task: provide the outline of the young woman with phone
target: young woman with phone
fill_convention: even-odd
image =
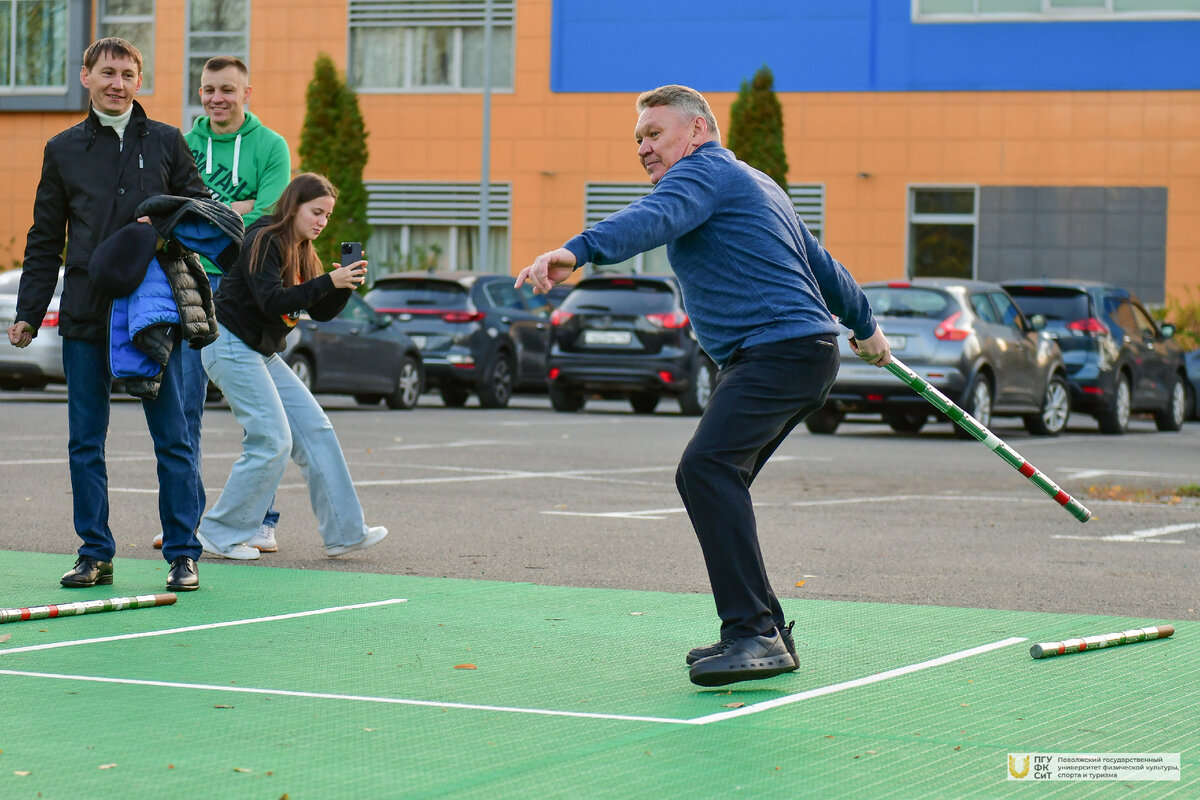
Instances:
[[[332,319],[343,309],[351,292],[364,282],[367,262],[361,258],[325,273],[312,243],[324,230],[335,205],[337,191],[325,177],[308,172],[293,179],[281,196],[272,215],[260,218],[247,230],[238,261],[222,281],[214,299],[220,336],[201,352],[205,370],[224,395],[244,432],[243,449],[219,498],[200,523],[197,535],[206,553],[239,560],[257,560],[260,551],[244,544],[255,534],[282,477],[290,455],[302,469],[327,556],[334,557],[370,547],[387,536],[387,528],[367,526],[339,443],[328,419],[314,397],[279,355],[302,310],[317,322]]]

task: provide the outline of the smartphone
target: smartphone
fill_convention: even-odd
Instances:
[[[358,242],[341,242],[341,265],[344,266],[363,260],[363,253],[362,244]]]

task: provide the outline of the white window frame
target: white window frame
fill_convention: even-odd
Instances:
[[[1150,20],[1179,20],[1200,19],[1200,7],[1193,11],[1166,10],[1158,11],[1117,11],[1116,4],[1120,0],[1094,0],[1094,6],[1085,8],[1057,7],[1055,0],[1041,0],[1041,10],[1037,12],[988,12],[980,10],[981,0],[972,0],[973,11],[967,12],[929,13],[921,12],[922,0],[911,0],[911,20],[917,24],[974,22],[979,23],[1012,22],[1119,21]]]
[[[217,51],[195,50],[192,45],[193,37],[220,35],[233,35],[233,31],[200,31],[192,30],[192,18],[193,2],[186,2],[183,56],[183,95],[184,101],[182,127],[183,132],[190,131],[196,118],[206,115],[197,93],[192,91],[190,71],[192,58],[198,57],[211,58],[217,56],[236,56],[250,67],[249,50],[251,35],[252,0],[245,0],[246,19],[241,31],[243,42],[241,49],[228,49]]]
[[[458,235],[462,230],[478,231],[481,208],[481,185],[477,183],[365,182],[367,193],[367,221],[373,227],[400,227],[400,252],[410,255],[412,227],[446,227],[450,229],[449,250],[444,254],[447,265],[456,265],[458,261]],[[488,229],[511,233],[511,184],[502,182],[488,182]],[[492,272],[509,273],[511,268],[507,259],[501,264],[491,264]]]
[[[912,226],[917,224],[938,225],[972,225],[972,245],[970,278],[975,279],[978,274],[979,242],[980,188],[978,184],[922,184],[908,184],[907,191],[905,237],[905,271],[907,277],[912,278],[913,253]],[[915,209],[916,194],[921,191],[972,191],[974,195],[973,212],[969,214],[950,214],[918,213]]]
[[[105,26],[120,23],[151,24],[151,44],[152,48],[148,55],[145,49],[136,42],[132,43],[138,47],[143,57],[143,80],[139,95],[152,95],[154,91],[154,85],[156,53],[156,22],[157,0],[150,0],[151,8],[149,14],[130,14],[124,15],[107,13],[108,0],[99,0],[97,10],[97,38],[113,35]],[[149,85],[147,85],[147,77],[149,77]]]
[[[349,0],[347,39],[347,79],[354,91],[361,94],[446,94],[450,93],[481,94],[483,87],[462,87],[462,71],[464,59],[463,37],[464,29],[485,27],[486,0],[444,0],[435,4],[424,0]],[[354,84],[354,30],[368,28],[396,28],[404,40],[404,86],[374,86]],[[453,28],[453,54],[448,85],[415,85],[413,81],[416,70],[416,28]],[[508,28],[512,30],[513,43],[511,57],[515,60],[516,45],[515,0],[491,0],[493,35],[496,28]],[[494,93],[512,93],[513,86],[493,85],[490,90]],[[515,84],[515,62],[512,75]]]

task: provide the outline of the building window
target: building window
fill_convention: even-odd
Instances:
[[[1187,19],[1200,17],[1200,0],[913,0],[912,15],[914,22],[940,22],[1073,21],[1124,21],[1140,19]]]
[[[930,187],[909,187],[909,212],[908,277],[943,277],[971,279],[975,276],[975,260],[978,217],[977,187],[934,186]]]
[[[484,35],[487,0],[443,0],[439,3],[416,0],[349,0],[349,82],[360,92],[469,92],[482,90],[484,83]],[[513,24],[515,0],[490,0],[492,8],[492,50],[490,83],[493,89],[512,90],[514,70]]]
[[[464,183],[429,184],[368,182],[368,220],[373,230],[367,245],[367,257],[375,276],[413,270],[460,270],[509,274],[509,236],[511,200],[511,185],[504,183],[491,183],[488,187],[488,251],[486,259],[479,260],[480,184]]]
[[[186,4],[187,12],[184,65],[185,75],[183,131],[189,131],[193,126],[195,119],[205,113],[199,101],[199,89],[203,67],[209,58],[217,56],[236,56],[249,65],[249,28],[250,0],[191,0]]]
[[[588,183],[585,188],[585,226],[590,227],[651,191],[652,185],[640,182],[636,183]],[[825,187],[820,184],[790,184],[788,193],[796,212],[819,241],[823,235],[825,206]],[[670,274],[671,268],[666,253],[666,247],[662,246],[653,250],[638,254],[623,263],[598,267],[589,263],[585,269],[585,275],[601,273]]]
[[[90,40],[91,24],[91,0],[0,0],[0,111],[79,111],[87,108],[87,94],[78,80],[80,57]]]
[[[98,15],[97,38],[114,36],[122,38],[132,43],[141,52],[143,59],[143,80],[139,94],[149,94],[153,92],[155,23],[155,0],[100,0]]]

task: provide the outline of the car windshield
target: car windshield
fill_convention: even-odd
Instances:
[[[864,287],[864,292],[876,316],[905,317],[923,318],[940,320],[945,318],[954,309],[954,300],[947,294],[941,291],[914,287],[882,286]]]
[[[667,284],[656,281],[618,280],[592,283],[583,281],[567,296],[561,307],[565,311],[575,313],[619,311],[623,313],[636,314],[656,313],[675,310],[675,295]]]
[[[1086,294],[1074,289],[1033,286],[1028,287],[1008,286],[1007,290],[1027,317],[1040,313],[1048,321],[1064,320],[1069,321],[1084,319],[1090,316],[1088,298]]]
[[[455,282],[416,279],[379,284],[365,295],[367,302],[376,309],[418,309],[422,308],[458,310],[467,308],[468,302],[467,289]]]

